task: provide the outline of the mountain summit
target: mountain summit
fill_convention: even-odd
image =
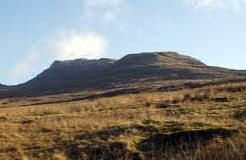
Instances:
[[[56,61],[46,70],[33,79],[25,83],[13,87],[4,95],[20,96],[28,96],[45,95],[62,93],[80,91],[95,89],[112,88],[123,84],[127,84],[144,81],[148,81],[151,83],[154,81],[181,80],[200,79],[209,79],[237,77],[246,76],[245,71],[239,71],[209,66],[194,58],[176,53],[177,52],[145,52],[147,53],[131,54],[127,55],[118,60],[104,58],[96,60],[81,59],[61,61]]]
[[[200,61],[191,57],[179,54],[175,52],[144,52],[146,53],[135,54],[131,54],[127,55],[118,61],[117,60],[116,64],[129,65],[158,65],[164,67],[203,67],[207,66]]]

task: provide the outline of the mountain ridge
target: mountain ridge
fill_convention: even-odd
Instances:
[[[162,65],[170,66],[170,63],[172,63],[172,60],[180,61],[185,59],[189,62],[185,62],[186,64],[192,62],[197,64],[198,65],[202,66],[206,66],[205,64],[198,60],[192,57],[184,55],[182,55],[176,52],[172,52],[171,51],[167,52],[145,52],[141,53],[129,54],[125,56],[116,62],[117,63],[129,62],[133,61],[135,62],[140,60],[140,62],[146,64],[146,62],[160,62],[165,63]],[[165,59],[162,58],[164,57]],[[150,59],[145,59],[148,58]],[[150,61],[151,60],[153,61]]]
[[[0,89],[7,87],[6,86],[2,84],[0,84]]]
[[[0,94],[0,98],[6,96],[34,96],[65,93],[94,89],[115,88],[115,86],[124,85],[129,83],[140,82],[143,80],[151,82],[154,78],[154,81],[189,79],[209,79],[246,77],[246,71],[241,71],[209,66],[198,60],[192,57],[183,55],[176,52],[142,52],[144,53],[129,54],[118,60],[106,58],[88,60],[86,59],[80,59],[60,61],[56,61],[47,69],[31,80],[19,85],[11,87],[9,91],[3,94]]]

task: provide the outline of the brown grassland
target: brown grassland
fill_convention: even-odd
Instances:
[[[246,160],[246,82],[240,82],[210,86],[194,89],[185,89],[177,91],[167,92],[154,92],[148,93],[130,94],[111,97],[60,103],[33,105],[28,105],[31,101],[40,102],[44,101],[50,97],[43,97],[24,99],[20,100],[16,99],[6,99],[0,100],[0,160],[39,160],[55,160],[78,159],[85,160],[89,159],[96,160],[142,160],[146,159],[157,160],[161,159],[170,160]]]

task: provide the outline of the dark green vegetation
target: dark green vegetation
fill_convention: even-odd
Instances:
[[[68,93],[80,91],[103,90],[108,89],[123,88],[131,91],[137,89],[140,93],[142,90],[159,89],[167,87],[170,89],[183,88],[185,84],[192,85],[196,85],[198,80],[202,83],[212,82],[216,79],[221,80],[233,78],[234,79],[246,77],[246,71],[240,71],[208,66],[200,61],[188,56],[181,55],[174,52],[155,52],[151,53],[131,54],[119,60],[106,59],[104,58],[97,60],[90,60],[80,59],[68,61],[57,61],[52,64],[51,67],[46,70],[35,78],[23,84],[15,86],[9,87],[10,90],[0,93],[0,98],[18,97],[25,96],[33,96],[48,95],[62,93]]]
[[[101,98],[97,96],[87,99],[78,99],[74,101],[70,98],[82,97],[86,97],[86,93],[81,92],[70,94],[48,96],[5,99],[0,100],[0,159],[19,159],[23,160],[36,159],[50,160],[80,159],[85,160],[89,159],[96,160],[150,160],[154,159],[181,160],[244,160],[246,156],[246,127],[245,122],[246,100],[246,82],[234,82],[200,87],[193,89],[182,89],[177,91],[165,92],[144,92],[132,94],[118,95]],[[103,93],[93,93],[100,96]]]

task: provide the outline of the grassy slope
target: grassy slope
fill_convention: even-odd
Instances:
[[[88,100],[31,106],[20,106],[31,102],[22,101],[8,100],[0,100],[0,159],[94,159],[152,159],[222,159],[241,159],[245,158],[246,148],[246,129],[245,125],[246,115],[246,83],[235,83],[233,84],[221,85],[213,87],[207,87],[191,90],[184,90],[172,92],[160,92],[132,94],[107,98],[100,98],[92,100]],[[30,100],[39,102],[48,96]]]

